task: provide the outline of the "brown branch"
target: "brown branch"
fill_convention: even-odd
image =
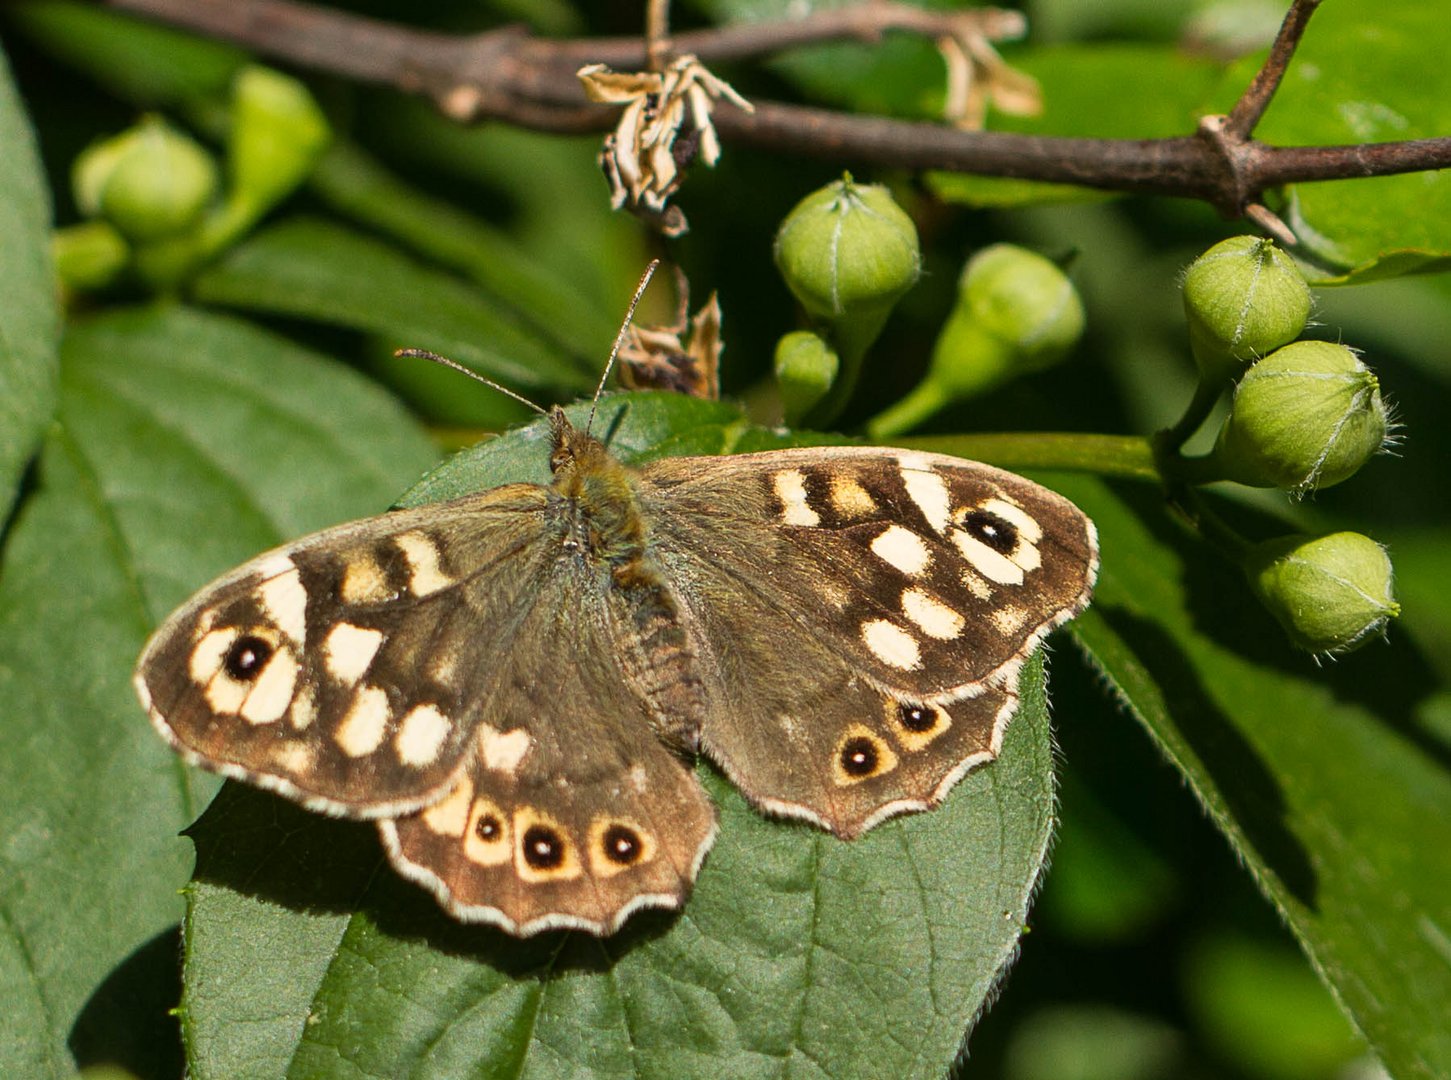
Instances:
[[[1321,0],[1294,0],[1282,24],[1265,62],[1237,102],[1228,117],[1225,127],[1235,138],[1248,139],[1266,110],[1279,86],[1309,22]]]
[[[1270,98],[1316,0],[1296,0],[1269,61],[1229,117],[1206,117],[1197,133],[1174,138],[1125,140],[959,131],[950,127],[758,101],[753,115],[722,103],[713,118],[723,140],[762,149],[910,169],[930,168],[1205,200],[1228,216],[1269,214],[1258,203],[1264,190],[1291,182],[1391,174],[1451,167],[1451,137],[1339,147],[1277,147],[1254,141],[1234,123],[1252,127]],[[429,96],[452,118],[462,121],[494,119],[542,131],[565,133],[610,130],[618,110],[588,103],[573,72],[585,60],[624,69],[644,67],[648,59],[642,38],[561,41],[534,38],[515,27],[465,37],[426,32],[289,0],[102,0],[109,6],[232,42],[279,60]],[[818,13],[803,20],[688,32],[671,38],[672,50],[718,61],[810,43],[844,38],[871,39],[888,29],[941,32],[940,17],[962,18],[982,12],[936,13],[892,3],[871,3]]]

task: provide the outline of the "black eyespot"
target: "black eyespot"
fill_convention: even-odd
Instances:
[[[223,660],[224,669],[229,676],[238,681],[249,682],[257,678],[276,650],[274,646],[260,637],[253,635],[242,635],[232,643]]]
[[[930,731],[937,725],[937,716],[935,710],[927,706],[905,703],[900,703],[898,707],[899,721],[904,729],[910,732],[918,734]]]
[[[498,841],[501,837],[503,832],[503,826],[498,817],[490,813],[484,813],[478,818],[475,825],[475,833],[480,840],[490,843]]]
[[[847,740],[841,749],[839,758],[842,769],[849,777],[865,777],[876,773],[879,763],[880,757],[877,747],[871,739],[864,737],[857,737]]]
[[[972,536],[1000,554],[1009,555],[1018,545],[1018,531],[1015,526],[1001,517],[986,510],[976,509],[967,513],[963,519],[961,527]]]
[[[523,857],[530,867],[539,870],[549,870],[557,868],[564,863],[566,845],[564,839],[553,829],[540,825],[532,825],[524,833],[522,848]]]
[[[638,861],[643,853],[643,846],[639,837],[635,831],[623,825],[615,824],[606,829],[602,838],[603,853],[613,862],[622,865],[629,865]]]

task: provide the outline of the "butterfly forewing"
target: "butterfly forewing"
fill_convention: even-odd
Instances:
[[[344,525],[259,557],[210,586],[167,620],[152,637],[138,665],[137,687],[158,729],[188,758],[208,768],[278,790],[316,809],[354,817],[379,817],[419,807],[441,796],[469,748],[479,716],[477,679],[508,652],[519,611],[530,604],[534,580],[551,566],[553,553],[542,544],[546,489],[518,484],[444,506],[395,513]]]
[[[680,458],[654,463],[642,473],[642,493],[655,547],[696,633],[709,704],[702,735],[704,749],[759,806],[814,821],[850,837],[894,813],[934,806],[968,767],[994,757],[1015,704],[1017,670],[1042,636],[1085,606],[1098,559],[1093,526],[1070,502],[1016,475],[948,457],[882,449],[813,448],[720,459],[707,469]]]

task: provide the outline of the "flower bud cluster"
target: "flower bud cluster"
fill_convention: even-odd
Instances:
[[[835,417],[853,389],[866,351],[880,334],[895,304],[920,276],[920,245],[915,225],[884,186],[857,183],[848,174],[805,197],[785,217],[775,240],[775,262],[784,280],[816,327],[812,332],[784,337],[776,352],[778,384],[788,419],[827,423]]]
[[[306,88],[294,78],[253,66],[240,72],[233,87],[230,133],[225,162],[228,183],[222,191],[221,169],[210,151],[160,118],[148,117],[129,130],[91,146],[76,159],[72,179],[77,207],[89,221],[57,232],[52,243],[61,280],[70,288],[84,290],[106,287],[125,273],[154,289],[172,288],[200,263],[234,241],[307,176],[330,137],[327,122]]]
[[[1392,426],[1377,378],[1351,347],[1323,341],[1298,340],[1310,313],[1310,291],[1294,263],[1267,240],[1240,236],[1214,246],[1190,266],[1183,281],[1191,347],[1200,371],[1200,390],[1188,416],[1174,430],[1179,443],[1200,421],[1226,385],[1236,378],[1231,407],[1210,454],[1198,459],[1175,458],[1167,464],[1190,482],[1224,480],[1304,494],[1344,482],[1385,446]],[[1255,594],[1285,629],[1293,645],[1311,652],[1333,655],[1345,652],[1380,634],[1399,610],[1392,593],[1392,568],[1383,546],[1356,532],[1339,532],[1318,537],[1284,536],[1248,548],[1241,561]]]

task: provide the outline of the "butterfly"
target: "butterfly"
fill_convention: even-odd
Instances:
[[[206,587],[160,625],[140,656],[134,685],[157,730],[189,762],[341,817],[376,821],[389,861],[461,921],[490,923],[520,937],[556,927],[610,935],[636,910],[682,906],[716,834],[716,811],[690,766],[703,753],[757,808],[853,839],[893,815],[933,808],[968,770],[995,758],[1017,703],[1017,673],[1046,634],[1086,607],[1099,562],[1094,524],[1068,500],[1014,473],[944,455],[880,447],[808,447],[720,457],[668,457],[632,469],[558,407],[549,412],[551,482],[514,484],[329,528],[255,558]]]

